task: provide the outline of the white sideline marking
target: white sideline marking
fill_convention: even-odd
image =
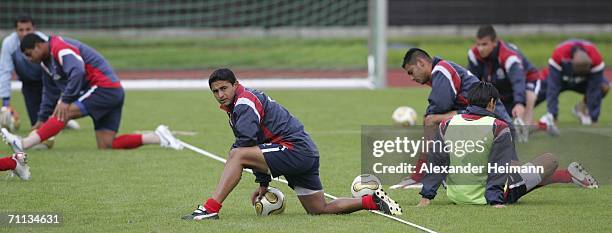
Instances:
[[[369,210],[369,212],[394,220],[399,222],[416,228],[426,232],[432,233],[436,233],[435,231],[399,218],[394,216],[388,215],[379,211]],[[185,142],[181,141],[181,143],[184,147],[189,149],[197,153],[201,154],[218,161],[226,164],[226,159],[204,150],[189,144]],[[272,179],[288,185],[288,183],[286,180],[279,178],[274,178]],[[333,200],[338,199],[337,197],[327,193],[324,193],[325,196]],[[243,169],[243,170],[252,174],[254,172],[250,169]]]
[[[245,79],[239,81],[244,85],[252,88],[271,89],[373,89],[374,87],[371,81],[365,78],[335,78],[331,79],[307,78],[302,79],[288,78],[286,79],[278,78],[272,79]],[[193,89],[198,90],[200,89],[209,90],[208,81],[203,79],[197,80],[162,80],[149,79],[145,80],[121,80],[122,86],[127,90],[156,90],[179,89]],[[11,90],[20,90],[22,85],[20,81],[11,81]]]

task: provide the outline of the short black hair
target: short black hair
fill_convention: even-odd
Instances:
[[[419,48],[412,48],[407,51],[407,52],[404,57],[401,67],[403,68],[408,64],[412,65],[416,64],[416,58],[423,58],[431,62],[431,58],[429,54],[425,51]]]
[[[484,25],[480,26],[477,32],[476,36],[479,40],[488,36],[491,40],[495,40],[497,37],[496,31],[492,25],[486,24],[488,25]]]
[[[37,43],[45,43],[46,41],[35,33],[29,33],[31,34],[27,34],[21,41],[20,48],[22,52],[25,52],[26,49],[34,49]]]
[[[17,16],[14,21],[14,27],[16,28],[19,22],[20,23],[25,23],[30,22],[34,27],[35,25],[35,23],[31,16],[27,14],[21,14]]]
[[[208,82],[209,83],[209,87],[211,87],[211,84],[217,81],[227,81],[231,83],[233,86],[237,81],[237,80],[234,74],[230,69],[226,68],[221,68],[214,71],[213,72],[210,76]]]
[[[473,86],[468,92],[468,96],[467,97],[470,105],[478,106],[481,107],[486,108],[491,100],[497,101],[500,97],[499,93],[492,83],[483,81],[480,81]]]

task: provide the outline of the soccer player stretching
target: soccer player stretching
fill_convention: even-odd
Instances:
[[[238,183],[243,169],[248,168],[253,169],[259,187],[255,191],[252,196],[252,202],[264,195],[271,180],[271,176],[276,177],[284,175],[292,189],[294,189],[301,203],[308,214],[329,214],[348,213],[360,210],[379,210],[388,214],[400,215],[402,211],[400,206],[394,201],[381,189],[377,190],[373,195],[368,195],[361,198],[341,198],[328,203],[325,201],[323,189],[319,176],[319,151],[299,120],[291,115],[285,108],[260,91],[246,88],[239,84],[233,72],[228,69],[218,69],[212,73],[209,79],[209,86],[216,100],[221,104],[220,108],[227,112],[229,118],[229,122],[235,136],[235,141],[230,152],[219,182],[211,197],[202,204],[191,214],[184,216],[183,219],[190,220],[218,219],[220,210],[223,202]]]
[[[36,131],[23,139],[18,136],[12,134],[5,128],[1,129],[3,138],[12,148],[16,152],[21,152],[57,134],[65,127],[68,120],[88,116],[92,117],[96,133],[97,147],[101,149],[129,149],[138,147],[144,144],[159,144],[163,147],[169,147],[175,149],[182,149],[182,145],[170,132],[166,126],[160,125],[154,133],[115,136],[119,128],[124,100],[124,92],[120,82],[110,65],[97,51],[78,41],[57,36],[50,36],[48,42],[36,34],[27,34],[20,43],[21,50],[32,62],[41,64],[48,76],[43,79],[43,98],[39,115],[39,119],[47,119]]]
[[[471,89],[467,96],[470,104],[467,108],[465,114],[457,114],[441,122],[437,131],[435,139],[446,143],[462,140],[474,142],[484,139],[484,150],[476,150],[466,153],[455,151],[448,152],[437,149],[430,150],[427,163],[431,166],[443,167],[452,166],[479,166],[483,167],[511,165],[527,170],[531,167],[535,168],[540,167],[542,171],[538,173],[508,172],[492,172],[488,169],[473,173],[428,172],[422,180],[423,187],[420,193],[422,197],[419,206],[429,205],[431,200],[436,196],[438,189],[443,180],[446,180],[447,194],[450,200],[457,204],[487,204],[497,207],[503,207],[507,204],[515,203],[520,198],[536,188],[553,182],[553,177],[558,165],[558,159],[550,153],[543,154],[526,163],[519,162],[512,140],[512,135],[506,122],[498,119],[493,113],[500,95],[492,83],[480,82]],[[598,183],[578,163],[574,162],[570,166],[572,179],[579,180],[593,188],[597,187]]]

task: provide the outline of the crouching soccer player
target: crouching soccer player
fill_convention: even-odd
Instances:
[[[446,179],[447,195],[452,202],[459,204],[489,204],[495,207],[500,207],[517,202],[520,198],[536,188],[551,183],[558,164],[557,158],[549,153],[544,154],[527,163],[519,163],[512,139],[512,135],[506,122],[496,118],[493,113],[500,95],[491,83],[479,82],[468,93],[469,104],[465,114],[459,114],[441,122],[437,131],[435,140],[443,142],[452,142],[462,140],[476,142],[485,138],[492,139],[484,141],[484,149],[481,153],[476,150],[464,154],[457,151],[445,152],[439,149],[430,149],[427,165],[440,167],[447,166],[483,166],[486,170],[480,173],[463,173],[431,172],[426,174],[422,181],[423,187],[420,193],[422,198],[418,206],[427,206],[436,195],[440,184]],[[572,179],[585,185],[595,188],[599,185],[578,163],[573,162],[568,169]],[[543,173],[525,173],[491,172],[487,169],[491,164],[530,167],[543,167]]]
[[[285,108],[260,91],[246,88],[237,82],[236,77],[230,69],[218,69],[212,73],[209,79],[209,86],[216,100],[221,104],[220,108],[227,112],[229,118],[229,122],[235,136],[235,141],[230,152],[219,182],[211,197],[191,214],[182,217],[186,220],[218,219],[222,203],[238,183],[241,178],[243,168],[252,168],[259,186],[253,194],[252,201],[264,196],[272,176],[276,177],[284,175],[292,189],[294,189],[301,203],[308,214],[329,214],[348,213],[360,210],[379,210],[388,214],[400,215],[402,211],[400,206],[394,201],[381,189],[377,190],[373,195],[368,195],[361,198],[341,198],[328,203],[325,200],[323,189],[319,176],[319,151],[299,120],[291,115]]]
[[[584,98],[576,105],[572,111],[583,125],[589,125],[597,122],[599,117],[602,101],[609,90],[609,83],[603,76],[605,65],[601,54],[593,43],[583,40],[568,40],[558,45],[553,52],[552,56],[549,60],[549,68],[543,72],[547,77],[547,94],[546,98],[547,104],[547,117],[542,120],[549,124],[552,122],[553,128],[557,120],[558,114],[559,97],[560,93],[566,90],[572,90],[585,95]]]
[[[95,50],[76,40],[54,36],[50,36],[48,41],[35,34],[27,34],[21,42],[21,50],[32,62],[41,64],[48,77],[43,80],[43,99],[38,119],[45,121],[36,131],[23,139],[10,133],[6,129],[2,129],[3,138],[12,148],[16,152],[21,152],[59,133],[65,127],[67,120],[88,116],[93,119],[98,149],[129,149],[136,148],[144,144],[159,144],[163,147],[169,147],[175,149],[182,149],[182,145],[170,132],[166,126],[160,125],[154,133],[115,136],[119,128],[124,100],[124,91],[118,78],[107,61]]]

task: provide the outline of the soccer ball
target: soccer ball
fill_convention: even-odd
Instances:
[[[19,116],[16,112],[9,107],[4,106],[0,108],[0,127],[8,129],[10,132],[14,132],[19,129],[20,125]]]
[[[370,174],[364,174],[357,176],[353,181],[351,186],[351,190],[353,197],[358,198],[356,197],[361,197],[367,195],[371,195],[378,189],[382,187],[381,185],[381,181],[375,176]]]
[[[272,187],[268,187],[268,192],[260,199],[256,201],[254,205],[255,211],[258,216],[264,216],[282,214],[285,209],[286,205],[283,193],[279,189]]]
[[[416,111],[412,108],[407,106],[400,106],[393,112],[392,117],[393,121],[397,124],[404,126],[411,126],[416,124],[417,119],[417,115]]]

